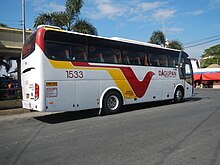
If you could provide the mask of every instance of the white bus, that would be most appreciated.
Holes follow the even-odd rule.
[[[22,59],[21,64],[23,101],[22,102],[23,108],[40,111],[76,111],[96,108],[100,108],[100,111],[105,114],[112,114],[120,111],[123,105],[147,102],[167,100],[173,100],[179,102],[185,98],[191,98],[193,91],[193,82],[192,67],[188,56],[185,52],[164,48],[153,44],[117,38],[107,38],[71,32],[48,26],[42,26],[32,33],[23,46],[22,51]]]

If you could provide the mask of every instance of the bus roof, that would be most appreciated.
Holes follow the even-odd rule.
[[[81,33],[77,32],[75,32],[64,30],[59,27],[47,25],[42,25],[38,26],[38,30],[40,28],[45,28],[47,30],[52,30],[74,34],[85,36],[96,38],[104,39],[109,40],[122,42],[127,43],[139,45],[152,47],[157,48],[168,50],[170,50],[180,52],[180,50],[169,48],[163,47],[159,45],[154,44],[140,41],[127,39],[118,37],[111,37],[111,38],[99,36],[88,34]]]

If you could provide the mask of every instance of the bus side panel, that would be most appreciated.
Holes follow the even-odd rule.
[[[46,86],[46,111],[74,111],[76,108],[76,82],[74,81],[52,81],[57,83],[57,85],[53,86]],[[48,83],[50,82],[46,82],[46,84]]]
[[[178,71],[176,68],[161,68],[159,75],[160,73],[160,75],[163,79],[163,85],[162,83],[163,89],[163,98],[164,100],[169,99],[173,99],[174,97],[174,92],[175,92],[174,90],[177,84],[180,84],[181,82],[179,78]]]
[[[188,98],[192,97],[193,91],[192,79],[188,79],[188,81],[186,78],[185,85],[185,90],[184,94],[185,92],[184,98]]]
[[[80,81],[76,81],[76,109],[79,110],[89,109],[98,108],[100,103],[99,104],[100,94],[100,80],[78,80]]]

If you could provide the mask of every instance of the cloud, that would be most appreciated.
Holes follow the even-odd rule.
[[[140,6],[139,4],[140,9],[141,9],[146,12],[147,11],[149,11],[160,7],[164,5],[164,3],[162,2],[157,1],[150,3],[151,2],[146,2],[140,3]]]
[[[220,7],[220,0],[209,0],[209,7],[208,5],[209,9],[219,9]]]
[[[56,12],[54,11],[58,12],[63,11],[65,10],[65,6],[63,5],[58,4],[55,2],[51,2],[50,0],[50,2],[46,0],[29,0],[32,5],[34,8],[36,12]]]
[[[220,28],[220,24],[217,24],[213,25],[213,27],[218,28]]]
[[[149,2],[142,2],[141,0],[125,1],[120,1],[120,3],[117,2],[119,1],[113,0],[95,0],[89,2],[92,7],[87,9],[87,15],[88,15],[94,19],[102,19],[106,18],[110,19],[117,18],[121,17],[122,19],[125,18],[129,18],[130,21],[139,21],[145,19],[145,20],[150,18],[148,17],[153,14],[151,13],[154,12],[153,16],[158,19],[158,17],[163,17],[167,18],[168,17],[174,13],[174,10],[164,9],[162,11],[162,8],[166,8],[166,4],[168,4],[168,2],[159,1]],[[93,9],[92,11],[89,9]]]
[[[110,0],[95,0],[96,7],[96,11],[94,12],[90,12],[92,18],[97,19],[101,19],[106,17],[108,18],[112,18],[120,16],[122,16],[126,10],[124,9],[122,5],[119,5],[115,4]]]
[[[206,11],[200,10],[195,10],[197,11],[193,11],[187,12],[188,15],[197,16],[202,14]]]
[[[47,3],[47,8],[52,11],[64,11],[65,10],[65,6],[63,5],[61,5],[51,2],[48,4]]]
[[[152,18],[156,20],[166,19],[170,17],[174,16],[174,15],[176,11],[171,9],[160,9],[156,11],[152,14]]]
[[[183,31],[185,29],[176,27],[170,27],[172,28],[167,28],[165,29],[168,34],[179,33]]]

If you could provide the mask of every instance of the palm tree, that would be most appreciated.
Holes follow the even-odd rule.
[[[3,27],[9,27],[5,24],[3,23],[0,23],[0,26]]]
[[[83,6],[84,3],[83,0],[66,0],[65,7],[66,7],[64,12],[58,12],[46,13],[42,13],[36,18],[34,22],[34,26],[35,28],[40,25],[42,24],[46,24],[51,25],[58,26],[62,28],[67,30],[71,30],[84,33],[90,34],[97,35],[97,31],[96,29],[91,23],[84,19],[79,19],[80,10]]]
[[[0,69],[1,71],[2,67],[4,67],[7,73],[8,73],[12,66],[12,61],[10,60],[0,59]]]
[[[158,30],[159,31],[154,31],[151,36],[150,39],[150,41],[149,42],[154,44],[161,45],[165,46],[166,39],[164,33],[163,32]]]
[[[75,32],[78,32],[88,34],[98,35],[96,28],[88,21],[84,19],[80,19],[79,21],[78,19],[72,28]]]
[[[183,50],[183,45],[180,41],[176,40],[173,40],[169,42],[168,47],[169,48],[180,50]]]

